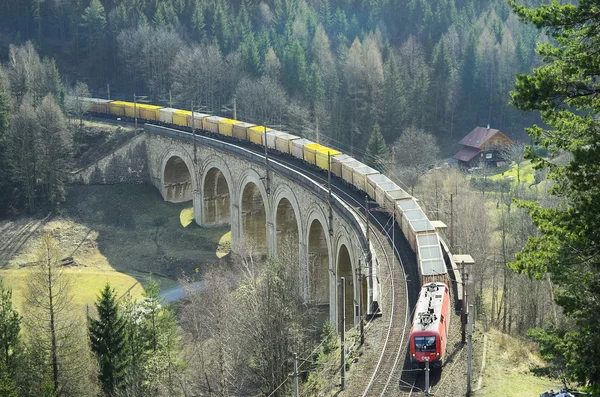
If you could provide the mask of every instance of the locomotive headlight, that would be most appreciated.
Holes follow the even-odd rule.
[[[416,354],[413,353],[412,356],[413,360],[414,359],[416,358]]]
[[[440,357],[440,353],[438,353],[440,352],[436,353],[436,358],[439,359]]]

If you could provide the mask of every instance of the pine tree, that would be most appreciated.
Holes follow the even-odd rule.
[[[592,393],[600,391],[600,292],[598,285],[600,270],[600,258],[597,253],[600,245],[600,218],[597,213],[600,206],[600,152],[598,144],[600,125],[599,76],[600,20],[597,1],[583,0],[573,4],[554,2],[530,10],[510,0],[510,5],[523,21],[549,32],[554,40],[539,45],[537,51],[546,64],[534,69],[532,74],[518,74],[511,103],[522,111],[539,111],[545,124],[543,128],[537,125],[527,130],[535,143],[548,149],[553,157],[558,154],[569,153],[566,164],[540,157],[529,147],[526,155],[538,169],[546,168],[550,171],[548,178],[553,181],[551,192],[557,198],[555,206],[542,205],[536,202],[520,203],[527,209],[539,231],[538,235],[530,236],[523,250],[511,266],[516,270],[540,279],[549,278],[557,285],[555,299],[570,320],[563,330],[551,329],[536,338],[555,363],[564,362],[569,380],[587,385]]]
[[[365,163],[381,172],[385,172],[385,165],[389,152],[384,138],[380,130],[379,124],[375,123],[373,127],[373,131],[371,135],[366,148],[365,159]]]
[[[391,143],[398,138],[401,130],[405,124],[406,120],[406,110],[407,100],[406,93],[404,89],[404,85],[399,68],[397,56],[391,53],[384,67],[384,79],[385,83],[383,87],[384,103],[384,115],[383,132],[387,142]]]
[[[11,101],[9,92],[7,79],[0,73],[0,197],[4,197],[0,202],[0,218],[7,214],[13,200],[13,186],[12,164],[10,146],[10,132],[9,128],[10,114],[10,103]]]
[[[99,0],[92,0],[89,5],[85,10],[82,19],[81,27],[83,31],[83,37],[85,44],[85,51],[87,52],[90,65],[90,71],[92,74],[97,73],[101,70],[98,66],[102,66],[105,56],[106,42],[105,28],[107,23],[105,14],[105,10],[102,4]]]
[[[21,318],[18,313],[12,306],[12,292],[11,288],[5,289],[1,279],[0,282],[0,396],[11,396],[16,395],[17,385],[16,387],[15,372],[20,346],[20,341],[19,337]]]
[[[98,314],[98,319],[89,318],[89,334],[92,350],[98,360],[100,368],[100,373],[99,377],[104,393],[109,397],[123,386],[125,374],[127,368],[126,351],[127,346],[126,325],[119,312],[119,307],[116,298],[116,291],[107,283],[97,300],[95,304]]]
[[[285,64],[285,75],[284,77],[288,87],[293,92],[307,93],[307,85],[308,79],[306,59],[304,50],[297,39],[286,49]]]

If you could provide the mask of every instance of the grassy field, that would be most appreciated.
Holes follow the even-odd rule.
[[[133,276],[108,269],[100,269],[84,267],[67,268],[65,274],[70,280],[74,308],[81,310],[81,314],[85,313],[86,304],[92,306],[102,287],[108,282],[116,291],[119,296],[128,291],[135,297],[139,296],[144,291],[142,286]],[[24,295],[26,291],[26,285],[27,275],[30,270],[28,269],[12,269],[0,270],[0,276],[3,280],[5,285],[11,287],[13,291],[13,303],[17,310],[21,310],[23,306]]]
[[[530,373],[530,368],[535,365],[541,365],[542,361],[535,353],[535,349],[532,343],[505,335],[495,330],[490,330],[488,334],[486,365],[481,389],[472,394],[476,397],[487,397],[528,396],[537,397],[543,392],[552,388],[556,389],[561,384],[556,380],[538,377]],[[479,368],[476,368],[473,377],[477,381]]]
[[[218,250],[223,236],[229,232],[229,227],[201,229],[190,218],[190,203],[176,204],[164,202],[155,188],[142,185],[111,185],[107,186],[74,186],[69,189],[67,201],[59,214],[37,231],[0,272],[0,277],[5,278],[5,284],[13,288],[15,301],[20,306],[28,269],[35,260],[38,241],[42,233],[51,233],[57,242],[63,257],[72,256],[76,265],[66,271],[73,279],[73,289],[78,307],[93,302],[98,292],[108,280],[121,294],[134,285],[131,293],[138,294],[142,292],[141,286],[150,275],[160,281],[163,289],[171,288],[183,274],[194,274],[197,267],[201,273],[204,268],[218,260],[224,253]]]
[[[534,183],[535,170],[533,168],[532,163],[528,160],[522,163],[520,169],[520,179],[522,184],[528,186]],[[497,181],[509,178],[514,180],[514,183],[517,183],[517,167],[513,164],[508,170],[502,173],[490,176],[490,179]]]

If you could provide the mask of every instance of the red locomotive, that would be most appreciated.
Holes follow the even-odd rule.
[[[428,360],[432,368],[441,368],[445,357],[449,326],[450,312],[449,292],[447,284],[436,282],[426,284],[422,287],[416,309],[410,336],[410,351],[413,367],[425,368],[425,364]]]

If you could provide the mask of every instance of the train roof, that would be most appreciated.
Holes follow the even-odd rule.
[[[245,128],[253,127],[257,125],[255,124],[249,123],[241,121],[237,121],[234,125],[238,127]]]
[[[104,99],[98,98],[82,97],[78,97],[74,95],[68,95],[67,97],[69,98],[76,99],[78,98],[79,100],[87,102],[102,103],[107,103],[114,102],[111,100]]]
[[[168,107],[164,107],[166,108],[161,108],[159,111],[162,113],[178,113],[181,109],[172,108]]]
[[[417,234],[418,257],[420,262],[420,271],[422,276],[433,276],[447,273],[446,272],[446,268],[441,249],[438,234],[434,232],[432,233]]]
[[[413,323],[413,332],[426,331],[437,331],[439,328],[439,323],[442,312],[444,297],[448,295],[448,287],[442,283],[435,282],[424,285],[421,290],[415,312],[415,317]]]
[[[385,184],[389,183],[393,183],[388,177],[383,174],[372,174],[367,176],[367,178],[377,185],[382,186]],[[385,190],[387,189],[382,189]]]

